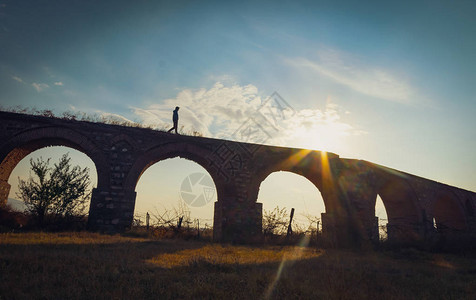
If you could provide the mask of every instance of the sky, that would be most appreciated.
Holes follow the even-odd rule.
[[[205,136],[241,140],[232,133],[252,115],[277,92],[291,114],[274,127],[266,144],[331,151],[345,158],[363,159],[468,190],[476,191],[476,59],[476,4],[472,1],[243,1],[233,3],[214,1],[15,1],[0,0],[0,105],[5,108],[18,106],[50,109],[59,114],[65,111],[82,112],[142,123],[161,129],[171,128],[172,109],[181,106],[179,124],[184,132],[198,131]],[[284,198],[305,199],[302,210],[323,210],[318,189],[308,189],[306,179],[283,173],[271,175],[262,185],[259,197],[267,209],[290,202]],[[138,203],[150,203],[155,186],[141,182],[161,181],[172,164],[187,164],[176,178],[178,186],[188,174],[204,170],[192,162],[173,160],[159,163],[147,170],[137,187]],[[65,149],[53,148],[32,155],[56,155]],[[79,163],[88,159],[74,154]],[[320,203],[318,208],[310,208],[316,202]],[[279,189],[288,186],[285,192]]]

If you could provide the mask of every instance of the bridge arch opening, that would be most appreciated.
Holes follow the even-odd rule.
[[[385,240],[387,237],[387,230],[388,218],[386,209],[384,204],[380,195],[377,195],[376,199],[375,208],[375,215],[378,219],[378,234],[379,240]]]
[[[212,165],[212,160],[213,154],[210,149],[185,142],[174,142],[162,145],[150,149],[143,154],[139,156],[137,160],[133,163],[129,172],[124,181],[124,187],[126,191],[132,192],[136,191],[137,184],[143,174],[148,168],[156,163],[167,159],[178,158],[183,159],[193,165],[198,165],[203,168],[210,177],[215,189],[216,201],[210,200],[209,202],[216,206],[224,196],[226,191],[226,179],[219,172],[219,170],[214,169]],[[182,181],[188,176],[193,174],[180,171]],[[218,231],[222,228],[212,222],[214,231]],[[215,214],[215,209],[210,209]],[[214,238],[216,234],[213,232]],[[214,220],[217,218],[214,215]],[[175,168],[178,170],[181,168]],[[219,237],[219,233],[216,235]],[[135,208],[135,200],[134,205]]]
[[[443,234],[454,233],[460,231],[465,231],[467,228],[466,224],[466,220],[463,209],[459,203],[455,195],[448,192],[440,193],[436,198],[433,209],[435,224],[437,232]]]
[[[91,158],[84,153],[73,148],[62,146],[50,146],[48,147],[44,147],[34,150],[27,154],[23,151],[24,157],[16,156],[15,159],[10,161],[6,160],[1,164],[10,169],[8,170],[2,169],[3,172],[2,176],[9,176],[6,179],[11,188],[8,195],[9,202],[18,210],[23,210],[26,208],[23,202],[17,199],[18,187],[19,182],[18,178],[25,180],[27,180],[31,171],[30,159],[35,160],[40,157],[44,160],[50,159],[50,166],[56,164],[63,155],[66,154],[71,158],[71,165],[74,166],[78,165],[82,169],[86,167],[89,169],[90,184],[89,191],[98,186],[98,176],[95,164],[94,163]],[[85,212],[87,213],[89,209],[90,201],[88,201]]]
[[[393,178],[388,180],[377,189],[377,192],[381,199],[386,211],[388,222],[386,227],[387,229],[387,237],[389,240],[410,241],[418,240],[420,238],[419,227],[421,224],[422,219],[418,205],[418,199],[412,187],[402,178]]]
[[[23,131],[3,144],[0,148],[0,201],[9,194],[5,191],[8,190],[7,182],[12,171],[21,160],[34,151],[47,147],[60,146],[71,148],[76,150],[82,153],[88,157],[93,161],[97,175],[97,187],[109,183],[109,169],[106,164],[106,160],[97,145],[83,135],[75,131],[62,127],[53,126]]]
[[[200,229],[211,230],[213,226],[214,210],[214,205],[217,200],[217,192],[214,180],[206,169],[198,163],[192,160],[176,156],[169,158],[162,159],[145,167],[140,176],[135,187],[136,197],[134,212],[134,218],[141,221],[141,225],[146,223],[146,214],[149,213],[151,225],[164,225],[168,222],[176,223],[180,217],[183,217],[183,226],[200,226]]]
[[[266,215],[270,216],[277,207],[286,209],[286,214],[282,218],[286,226],[282,226],[277,233],[286,234],[287,224],[289,222],[291,209],[295,208],[292,226],[293,232],[301,232],[314,233],[322,228],[321,213],[325,213],[326,209],[324,201],[320,191],[309,179],[302,175],[288,171],[276,171],[269,174],[260,184],[258,195],[258,202],[263,203],[263,230],[269,230],[269,228],[265,228],[267,224]]]

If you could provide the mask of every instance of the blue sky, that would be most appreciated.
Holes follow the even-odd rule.
[[[277,91],[296,111],[295,117],[281,125],[279,133],[268,143],[333,151],[343,157],[364,159],[476,192],[476,98],[476,34],[476,4],[472,1],[271,1],[241,1],[233,4],[222,1],[71,1],[0,1],[0,102],[3,107],[19,105],[53,110],[58,113],[68,110],[100,114],[153,124],[160,128],[170,127],[171,111],[177,105],[182,106],[180,123],[187,130],[199,130],[207,136],[227,138],[266,97]]]

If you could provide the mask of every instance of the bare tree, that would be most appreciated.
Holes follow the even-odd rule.
[[[191,217],[191,212],[190,210],[183,201],[179,200],[178,203],[178,207],[174,207],[170,210],[164,209],[160,211],[157,208],[155,212],[151,214],[152,218],[155,219],[154,225],[161,227],[168,227],[174,229],[178,229],[179,225],[179,221],[181,218],[180,226],[184,225],[188,227],[192,224]]]
[[[306,218],[308,224],[309,224],[307,229],[306,230],[306,231],[310,231],[319,230],[319,225],[321,224],[321,220],[318,216],[307,213],[303,213],[302,216]]]
[[[288,220],[288,215],[285,207],[281,209],[277,206],[272,210],[268,211],[266,209],[263,214],[263,232],[264,236],[268,236],[280,234],[286,232],[287,227],[288,223],[287,218]]]

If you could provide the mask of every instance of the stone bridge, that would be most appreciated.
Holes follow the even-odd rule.
[[[196,162],[208,171],[214,182],[217,192],[217,200],[214,207],[213,237],[216,241],[247,242],[259,241],[262,236],[262,204],[256,202],[261,182],[272,173],[278,171],[289,171],[303,176],[313,183],[322,194],[326,212],[322,214],[323,238],[337,246],[354,245],[378,240],[378,223],[375,214],[376,196],[380,195],[388,214],[388,240],[400,243],[424,241],[439,235],[450,236],[456,235],[474,239],[476,231],[476,193],[447,185],[361,160],[344,159],[332,153],[301,149],[269,146],[208,138],[178,135],[147,129],[4,112],[0,112],[0,204],[6,203],[10,187],[8,180],[11,173],[20,160],[33,151],[47,146],[67,146],[83,152],[95,163],[98,177],[97,187],[93,189],[88,224],[90,229],[106,232],[120,232],[130,227],[133,219],[136,195],[135,188],[140,177],[148,167],[161,160],[176,157],[180,157]]]

